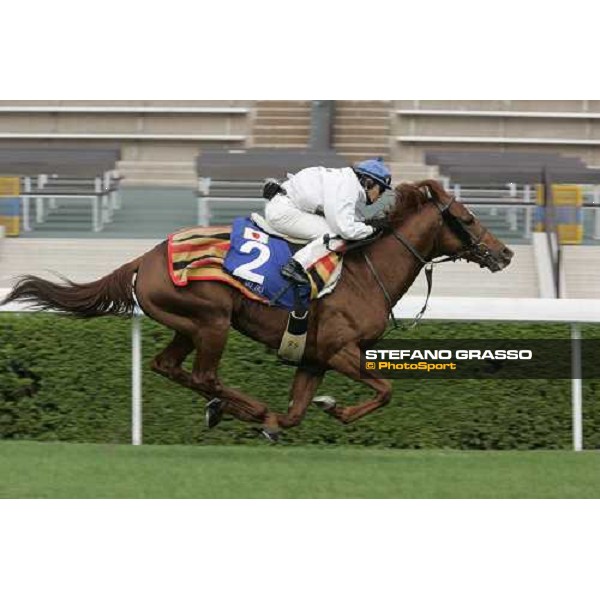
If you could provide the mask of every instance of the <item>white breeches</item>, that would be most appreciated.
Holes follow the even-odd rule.
[[[330,250],[324,245],[323,235],[327,233],[334,235],[331,228],[322,216],[301,211],[285,196],[278,195],[266,204],[265,217],[269,225],[277,231],[289,236],[302,239],[312,240],[294,255],[294,259],[306,269],[310,267],[317,261],[327,255],[331,249],[337,249],[345,245],[342,240],[331,240],[329,244]]]
[[[269,225],[274,229],[282,234],[301,239],[312,240],[322,236],[324,233],[332,233],[331,229],[324,217],[316,214],[305,212],[296,207],[288,197],[282,195],[278,195],[266,204],[265,211],[265,217]]]

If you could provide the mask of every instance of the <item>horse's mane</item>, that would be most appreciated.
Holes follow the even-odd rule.
[[[402,183],[395,187],[395,201],[393,205],[387,212],[387,217],[390,227],[394,227],[398,225],[409,217],[418,212],[427,204],[429,196],[440,200],[447,198],[447,193],[438,181],[432,179],[428,179],[413,183]]]

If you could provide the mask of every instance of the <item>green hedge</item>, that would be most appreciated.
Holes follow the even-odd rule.
[[[111,318],[81,322],[52,315],[26,315],[0,314],[0,438],[121,443],[130,441],[131,354],[129,321]],[[571,444],[570,381],[394,381],[394,398],[388,407],[348,427],[312,409],[301,426],[285,433],[285,443],[375,445],[398,448],[459,448],[464,449],[569,448]],[[152,373],[145,365],[170,341],[171,333],[145,318],[143,324],[143,351],[144,443],[174,444],[263,443],[249,425],[226,420],[216,429],[208,432],[203,423],[203,401],[199,396]],[[246,390],[280,411],[285,410],[293,369],[277,364],[274,354],[232,331],[220,375],[229,384]],[[448,338],[563,338],[568,345],[569,327],[561,325],[534,325],[427,323],[402,336]],[[600,381],[589,381],[584,383],[584,439],[586,448],[600,448]],[[370,393],[363,386],[333,373],[328,374],[319,392],[335,396],[344,403],[357,402]],[[583,335],[600,337],[600,328],[586,327]]]

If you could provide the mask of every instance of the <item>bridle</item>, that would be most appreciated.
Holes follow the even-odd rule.
[[[425,302],[419,313],[414,318],[412,323],[405,329],[413,329],[421,319],[427,308],[433,285],[433,265],[441,263],[460,260],[469,255],[479,259],[483,262],[493,257],[491,252],[481,241],[487,232],[487,228],[481,225],[482,231],[478,237],[474,238],[464,222],[450,212],[450,208],[457,199],[453,195],[448,203],[444,203],[432,195],[429,189],[425,187],[427,200],[433,203],[442,218],[441,227],[446,225],[450,230],[462,243],[462,249],[455,254],[435,260],[431,258],[427,259],[402,235],[391,228],[391,233],[396,240],[408,250],[417,259],[420,268],[424,268],[428,287]],[[389,313],[395,329],[400,328],[393,313],[393,305],[391,297],[368,256],[363,252],[366,263],[383,293],[388,305]]]
[[[443,262],[454,261],[462,259],[469,254],[484,261],[490,259],[492,255],[488,248],[480,242],[488,231],[486,227],[481,225],[482,230],[478,237],[474,238],[468,228],[467,224],[459,218],[452,214],[449,209],[456,200],[456,196],[451,196],[450,200],[447,204],[441,203],[438,199],[431,196],[428,188],[426,194],[429,201],[431,201],[438,210],[442,218],[443,222],[450,230],[461,242],[462,246],[462,250],[452,255],[442,259],[425,261],[433,264]],[[392,230],[392,234],[401,242],[395,231]]]

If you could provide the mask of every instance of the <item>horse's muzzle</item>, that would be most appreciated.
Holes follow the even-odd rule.
[[[489,258],[483,266],[487,267],[492,272],[497,272],[502,270],[507,267],[510,263],[515,253],[507,247],[505,247],[498,253],[490,253]]]

